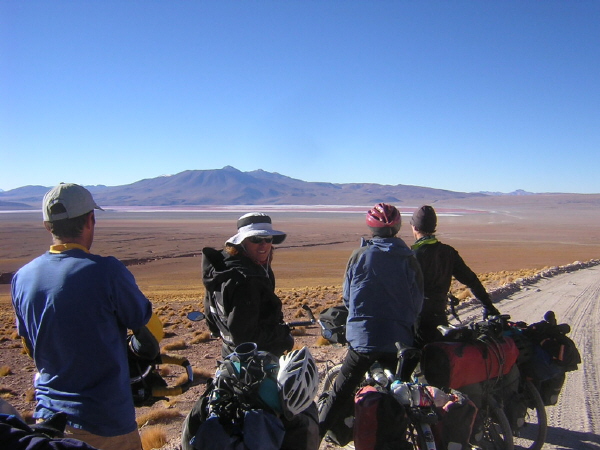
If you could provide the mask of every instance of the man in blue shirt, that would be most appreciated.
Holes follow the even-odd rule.
[[[151,302],[140,291],[131,272],[116,258],[90,254],[95,228],[95,209],[100,209],[87,189],[75,184],[60,184],[46,194],[43,201],[43,215],[45,228],[53,235],[53,244],[48,251],[21,268],[15,275],[12,282],[12,300],[16,315],[18,332],[28,352],[34,359],[38,373],[34,381],[37,405],[34,417],[41,420],[49,418],[60,410],[68,415],[66,436],[81,440],[104,450],[141,450],[141,442],[135,419],[135,411],[130,386],[127,356],[127,330],[139,330],[147,324],[152,314]]]

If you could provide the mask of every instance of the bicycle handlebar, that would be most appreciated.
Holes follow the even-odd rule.
[[[286,322],[285,324],[289,327],[293,329],[293,328],[303,326],[311,326],[315,324],[316,323],[312,320],[308,320],[310,321],[300,321]]]

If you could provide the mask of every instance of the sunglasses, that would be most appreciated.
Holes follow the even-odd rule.
[[[271,236],[265,237],[253,236],[248,238],[251,243],[256,244],[267,243],[272,243],[273,239],[273,237]]]

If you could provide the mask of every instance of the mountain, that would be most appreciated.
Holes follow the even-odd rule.
[[[322,182],[307,182],[282,175],[261,170],[243,172],[231,166],[227,166],[221,169],[209,170],[189,170],[173,175],[140,180],[131,184],[119,186],[88,186],[98,204],[109,206],[180,206],[203,205],[239,205],[262,204],[285,205],[369,205],[379,202],[387,202],[397,204],[415,203],[478,197],[486,197],[484,193],[466,193],[408,185],[383,185],[372,183],[349,183],[341,184]],[[45,192],[51,187],[35,186],[26,186],[0,193],[0,201],[5,204],[4,209],[8,208],[6,203],[25,204],[38,209]]]

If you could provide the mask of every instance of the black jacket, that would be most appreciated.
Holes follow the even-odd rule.
[[[224,344],[224,353],[231,352],[237,345],[247,342],[257,343],[258,350],[267,351],[279,356],[293,347],[293,340],[288,326],[283,323],[282,303],[275,293],[275,279],[272,270],[256,264],[246,256],[240,255],[233,256],[224,251],[204,247],[202,260],[203,282],[206,290],[204,303],[209,329],[215,334],[220,334]]]
[[[423,274],[425,299],[421,316],[423,322],[433,315],[446,315],[447,297],[453,276],[458,281],[468,287],[476,298],[486,307],[493,307],[490,297],[475,273],[469,268],[456,250],[449,245],[439,242],[434,238],[429,237],[418,240],[412,247],[420,264]]]

